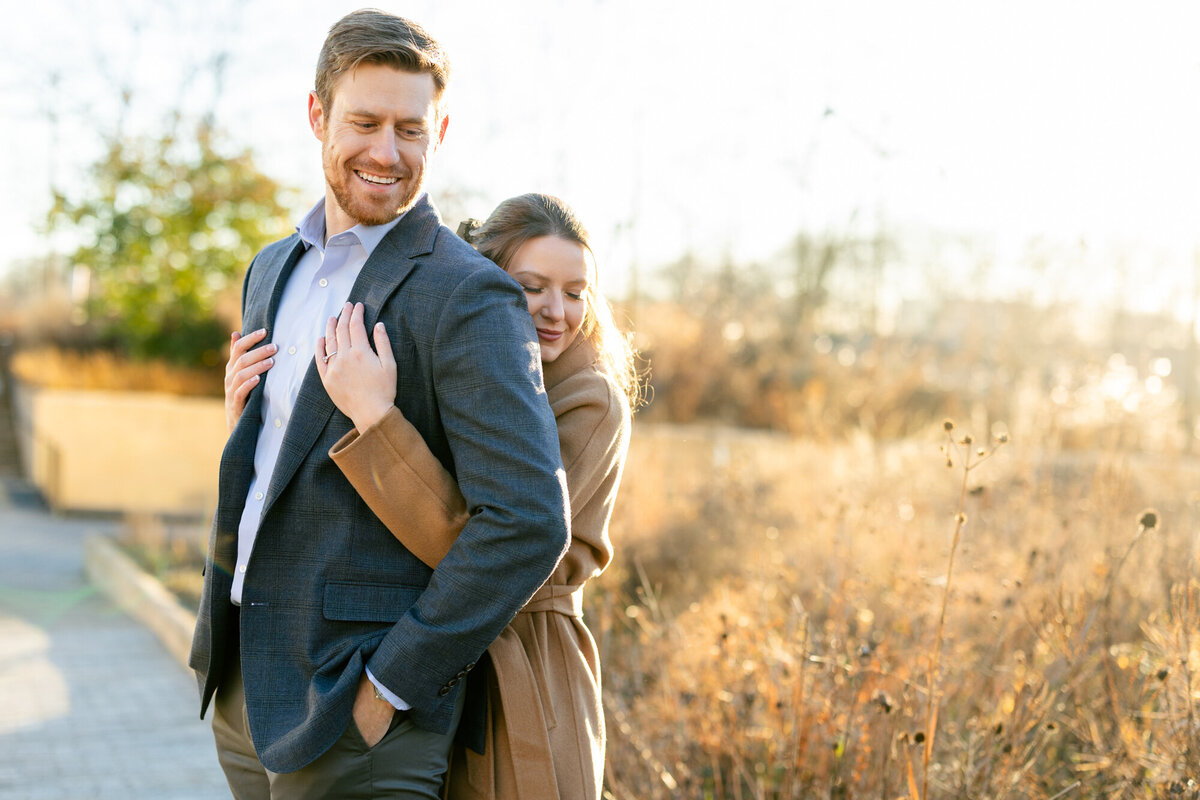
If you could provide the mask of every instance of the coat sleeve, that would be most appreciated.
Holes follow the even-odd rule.
[[[455,287],[438,313],[432,336],[432,378],[439,416],[470,518],[415,602],[384,636],[366,664],[373,675],[395,694],[418,708],[433,709],[454,693],[471,667],[554,570],[569,542],[569,509],[553,414],[545,395],[536,333],[520,286],[497,267],[474,270]]]
[[[397,407],[392,407],[382,419],[360,434],[356,429],[349,432],[330,449],[329,455],[371,510],[406,548],[428,566],[437,567],[469,519],[465,501],[455,481],[433,454],[420,434]]]

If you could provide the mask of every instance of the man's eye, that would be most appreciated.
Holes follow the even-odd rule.
[[[419,129],[401,129],[401,135],[407,138],[412,139],[418,138],[422,136],[423,131]]]
[[[361,130],[369,130],[374,127],[374,123],[368,122],[354,122],[355,127]]]

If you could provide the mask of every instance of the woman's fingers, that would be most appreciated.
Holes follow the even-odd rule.
[[[249,394],[262,380],[261,375],[271,368],[275,362],[273,357],[279,348],[274,344],[259,346],[268,335],[264,327],[246,334],[236,331],[230,334],[230,354],[227,363],[224,383],[226,416],[228,428],[232,432],[245,407]]]
[[[374,326],[373,333],[376,353],[382,366],[386,369],[394,371],[396,367],[394,355],[391,348],[390,341],[383,322],[379,322]]]
[[[266,329],[260,329],[244,335],[236,331],[231,336],[231,350],[230,361],[232,362],[249,351],[262,341],[266,335]]]
[[[265,329],[260,329],[249,334],[241,335],[235,332],[231,336],[231,349],[230,356],[226,369],[226,376],[227,384],[240,371],[273,355],[279,349],[273,344],[268,344],[261,347],[254,347],[265,338],[266,333]]]
[[[243,337],[239,331],[233,331],[231,335],[230,354],[227,363],[225,373],[225,381],[226,389],[229,389],[229,384],[232,374],[235,370],[235,364],[237,360],[243,352],[243,348],[239,348],[238,343]]]
[[[328,369],[327,348],[327,336],[322,336],[317,339],[315,347],[315,360],[317,369],[320,377],[324,384],[326,375]]]
[[[364,307],[362,303],[354,303],[351,313],[349,326],[350,340],[350,344],[352,348],[369,348],[369,345],[364,323]]]
[[[339,352],[344,349],[351,349],[353,345],[349,331],[350,319],[352,312],[352,305],[347,301],[343,306],[342,310],[338,317],[335,332],[335,337],[332,341],[332,351]]]
[[[261,379],[259,375],[255,374],[246,379],[234,392],[234,398],[238,415],[243,410],[249,394]]]
[[[254,379],[257,383],[258,376],[270,369],[275,363],[273,356],[259,359],[244,367],[234,374],[232,384],[240,390],[248,380]]]
[[[369,337],[365,325],[365,307],[361,302],[352,304],[347,301],[338,316],[329,318],[326,323],[325,336],[318,338],[315,348],[319,375],[324,379],[335,362],[335,355],[344,365],[336,374],[340,376],[357,375],[362,378],[364,367],[370,372],[372,364],[395,370],[395,363],[386,331],[381,323],[375,327]],[[345,373],[346,369],[355,370],[351,373]],[[375,345],[372,349],[372,337]]]

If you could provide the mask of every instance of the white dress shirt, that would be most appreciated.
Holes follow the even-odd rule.
[[[357,225],[326,240],[325,200],[321,198],[296,228],[306,249],[289,277],[279,305],[271,339],[279,348],[274,357],[277,362],[267,371],[254,462],[254,472],[239,525],[237,559],[230,600],[239,606],[268,488],[302,381],[315,356],[315,342],[325,333],[328,317],[339,315],[365,262],[384,236],[403,218],[403,214],[387,224],[375,226]],[[379,683],[367,669],[367,676],[395,708],[405,710],[412,706]]]
[[[232,603],[239,605],[268,488],[301,383],[315,355],[315,341],[325,333],[327,319],[339,314],[367,258],[382,239],[402,217],[380,226],[357,225],[325,240],[325,202],[322,198],[296,228],[306,248],[287,281],[276,316],[271,341],[278,345],[274,365],[266,372],[261,418],[254,460],[254,472],[238,529],[238,552],[231,593]]]

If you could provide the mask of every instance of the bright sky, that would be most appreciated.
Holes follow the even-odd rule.
[[[1086,242],[1093,254],[1115,244],[1178,290],[1190,282],[1200,226],[1200,3],[1027,0],[1000,3],[768,0],[657,2],[653,0],[415,0],[378,5],[420,21],[447,46],[453,64],[450,131],[434,166],[433,195],[453,189],[473,215],[483,216],[502,198],[532,189],[557,194],[575,206],[592,231],[614,296],[627,287],[631,263],[648,270],[691,249],[706,258],[770,259],[800,228],[871,233],[880,223],[896,234],[928,229],[972,233],[995,243],[997,256],[1023,252],[1033,237]],[[47,247],[35,230],[45,212],[51,178],[69,187],[114,122],[116,87],[129,84],[134,97],[128,130],[153,130],[171,108],[209,109],[235,142],[254,147],[263,170],[300,189],[305,207],[321,192],[318,145],[307,128],[304,105],[317,53],[330,23],[359,3],[309,0],[220,0],[194,4],[141,0],[98,4],[81,0],[4,1],[8,37],[0,51],[0,96],[7,123],[0,131],[0,210],[9,221],[8,257],[35,255]],[[229,54],[219,94],[208,72],[187,81],[183,71],[222,51]],[[1104,258],[1080,256],[1081,269],[1105,269]]]

